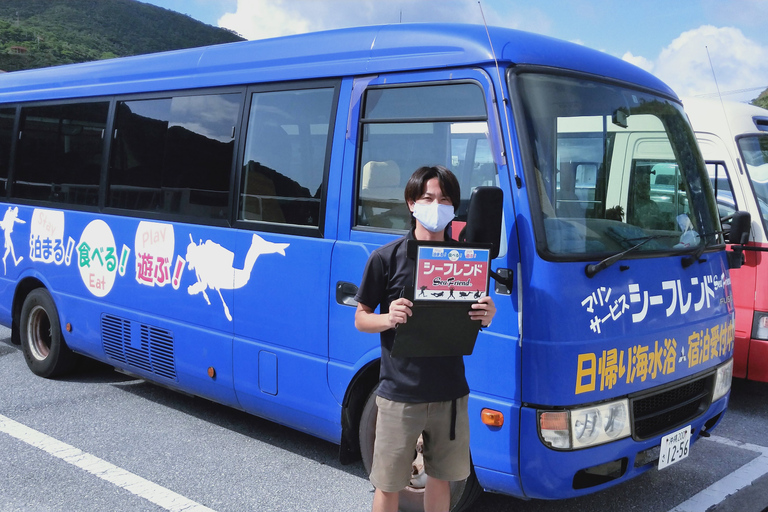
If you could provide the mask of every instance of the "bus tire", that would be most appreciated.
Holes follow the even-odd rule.
[[[362,459],[366,474],[371,474],[378,408],[376,404],[376,394],[377,388],[373,389],[367,400],[362,413],[359,428],[360,447]],[[482,492],[472,467],[470,476],[466,480],[450,483],[451,493],[450,512],[458,512],[467,510]],[[423,465],[418,463],[419,456],[414,462],[415,478],[411,479],[411,484],[399,493],[399,511],[404,512],[423,512],[424,508],[423,500],[424,488],[418,482],[423,480]]]
[[[55,304],[49,292],[43,288],[36,288],[27,295],[22,306],[19,326],[22,349],[28,366],[32,372],[39,376],[47,378],[59,376],[71,370],[77,361],[77,356],[66,345],[63,339],[59,318]]]

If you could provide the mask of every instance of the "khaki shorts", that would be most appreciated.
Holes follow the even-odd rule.
[[[426,474],[433,478],[448,481],[458,481],[467,478],[470,474],[468,395],[457,400],[455,439],[450,441],[451,417],[451,401],[430,403],[406,403],[390,401],[381,397],[376,397],[378,411],[373,463],[370,480],[376,488],[386,492],[397,492],[409,485],[416,446],[419,436],[423,434],[423,455]]]

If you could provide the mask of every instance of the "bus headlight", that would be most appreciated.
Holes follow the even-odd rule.
[[[628,399],[616,401],[593,406],[565,411],[539,411],[539,429],[543,442],[554,449],[579,449],[598,445],[631,436],[631,428],[629,417]]]
[[[712,401],[713,402],[725,395],[731,388],[733,365],[733,358],[725,364],[719,367],[717,371],[715,384]]]

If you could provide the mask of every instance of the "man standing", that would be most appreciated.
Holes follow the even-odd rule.
[[[397,325],[406,323],[412,314],[412,302],[401,296],[406,285],[413,283],[415,263],[406,256],[407,240],[442,241],[447,240],[445,231],[460,203],[460,185],[452,172],[441,166],[418,168],[410,178],[404,192],[405,200],[412,215],[412,229],[409,234],[374,251],[368,261],[357,296],[358,305],[355,317],[355,327],[362,332],[381,333],[381,360],[380,381],[376,400],[378,411],[373,463],[370,479],[376,489],[373,504],[373,512],[396,512],[398,508],[398,493],[409,484],[414,453],[419,436],[423,434],[423,455],[427,480],[423,503],[427,512],[447,512],[450,507],[450,482],[466,479],[470,474],[469,427],[467,408],[469,389],[466,381],[463,356],[400,358],[391,355]],[[493,301],[488,295],[471,305],[470,318],[480,322],[483,327],[489,326],[496,311]]]

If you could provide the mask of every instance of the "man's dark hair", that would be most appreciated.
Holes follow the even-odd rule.
[[[455,175],[448,169],[439,165],[434,166],[424,166],[417,169],[410,177],[404,191],[404,196],[406,203],[415,202],[423,195],[426,187],[426,182],[437,177],[442,193],[450,199],[455,211],[457,210],[460,204],[460,185]],[[415,228],[415,219],[411,214],[411,220],[412,228]]]
[[[415,202],[423,195],[427,182],[434,178],[438,178],[441,190],[446,196],[450,198],[455,210],[458,209],[460,202],[460,186],[456,177],[451,171],[444,167],[439,166],[425,166],[421,167],[414,172],[409,179],[404,191],[404,196],[406,203],[411,202]]]

